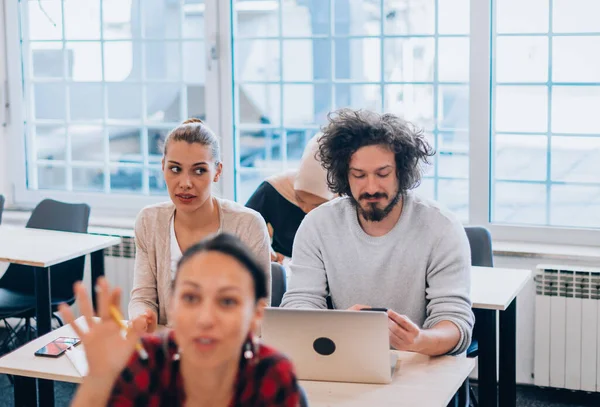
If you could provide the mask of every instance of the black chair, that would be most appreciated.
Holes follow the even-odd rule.
[[[492,241],[490,233],[486,228],[477,226],[470,226],[465,228],[471,251],[471,262],[472,266],[493,267],[493,258]],[[459,392],[459,405],[462,406],[468,405],[470,397],[474,406],[478,405],[474,392],[467,379]],[[473,330],[473,336],[472,341],[466,353],[467,357],[478,357],[478,327],[476,323]],[[479,310],[474,309],[475,319],[477,322]]]
[[[35,318],[36,310],[35,280],[33,267],[15,264],[11,264],[0,279],[0,319],[9,327],[6,318],[18,318],[25,321],[26,336],[28,341],[31,330],[30,319]],[[34,228],[59,231],[82,233],[87,233],[90,211],[88,204],[70,204],[47,199],[39,203],[32,213],[26,225],[27,228]],[[83,279],[85,256],[83,256],[51,267],[51,275],[50,280],[52,312],[56,312],[59,304],[66,303],[70,305],[74,303],[73,283]],[[22,321],[18,322],[16,328],[9,328],[13,334],[17,334]],[[18,340],[18,336],[11,336],[8,341]],[[54,315],[60,326],[62,322],[58,316]],[[4,341],[3,346],[10,346]]]
[[[2,222],[2,216],[5,202],[5,198],[4,196],[0,194],[0,225]]]
[[[271,307],[279,307],[282,301],[284,295],[287,289],[287,284],[286,273],[285,269],[280,263],[271,262]]]

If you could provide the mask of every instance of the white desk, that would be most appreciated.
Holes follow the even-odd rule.
[[[471,297],[476,318],[476,330],[478,342],[478,359],[479,405],[483,407],[495,407],[499,404],[503,407],[516,407],[516,297],[532,277],[532,270],[479,267],[472,267],[471,280]],[[497,369],[497,350],[496,341],[497,311],[501,311],[499,320],[499,369]]]
[[[64,262],[89,254],[91,255],[91,268],[92,286],[94,286],[96,279],[104,274],[104,258],[103,249],[120,243],[122,239],[118,237],[62,232],[29,228],[0,226],[0,261],[34,267],[35,283],[36,309],[36,325],[38,336],[42,336],[51,330],[51,294],[50,289],[51,267]],[[50,383],[39,383],[40,398],[53,398],[53,388]]]
[[[360,407],[371,406],[384,407],[388,406],[401,407],[412,407],[417,406],[430,407],[445,407],[474,368],[475,359],[445,356],[439,357],[433,357],[407,352],[397,352],[398,358],[394,380],[388,385],[383,385],[304,381],[300,382],[306,393],[310,407]]]
[[[472,307],[478,309],[484,309],[505,311],[531,278],[532,274],[532,270],[516,269],[510,269],[490,267],[472,267],[471,278],[471,293]]]
[[[460,386],[475,366],[475,360],[466,358],[444,357],[431,358],[427,356],[405,352],[398,352],[399,358],[393,383],[386,385],[300,381],[307,395],[310,406],[338,406],[342,407],[365,406],[401,406],[411,407],[416,405],[445,407]],[[34,352],[57,337],[64,336],[76,336],[70,326],[64,326],[38,338],[0,359],[0,373],[9,374],[17,376],[80,383],[84,380],[65,355],[55,359],[34,356]],[[27,395],[27,381],[17,381],[19,389],[15,388],[16,393]]]

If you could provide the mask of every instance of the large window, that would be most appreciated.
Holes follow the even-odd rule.
[[[493,202],[492,221],[507,223],[561,226],[600,227],[600,123],[597,116],[600,103],[600,22],[600,2],[584,0],[496,0],[495,37],[493,120]]]
[[[121,208],[135,214],[145,204],[165,199],[165,187],[160,169],[161,142],[168,131],[189,116],[204,118],[222,140],[224,169],[219,192],[243,204],[264,178],[297,167],[306,143],[326,122],[326,113],[345,106],[399,114],[423,129],[437,153],[426,171],[419,193],[442,202],[466,222],[487,226],[498,239],[594,244],[600,240],[600,126],[596,115],[600,101],[600,2],[593,0],[23,0],[5,2],[10,104],[9,155],[15,171],[10,174],[18,204],[31,205],[46,197],[89,202],[93,208]]]
[[[22,53],[26,114],[27,187],[30,191],[45,190],[87,193],[142,195],[165,194],[165,186],[160,168],[161,142],[168,131],[183,119],[190,116],[205,118],[204,85],[204,28],[201,2],[150,0],[32,0],[20,2]]]
[[[465,0],[286,0],[254,2],[263,6],[252,15],[236,13],[234,40],[235,137],[238,149],[235,163],[237,172],[237,199],[244,202],[265,177],[297,166],[307,140],[325,123],[328,111],[343,107],[362,108],[399,114],[425,129],[431,143],[438,151],[420,187],[420,192],[447,205],[464,220],[468,220],[469,37],[469,1]],[[239,0],[234,4],[239,5],[247,3]]]

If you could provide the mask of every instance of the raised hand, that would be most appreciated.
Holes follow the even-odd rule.
[[[99,320],[93,318],[94,314],[91,300],[85,288],[81,282],[76,283],[74,287],[77,302],[89,328],[85,333],[75,322],[75,318],[70,308],[63,303],[59,309],[65,320],[69,323],[83,343],[88,364],[89,372],[86,381],[95,382],[105,387],[110,382],[110,389],[126,365],[135,349],[136,342],[139,340],[139,336],[143,331],[137,322],[133,324],[126,337],[123,336],[121,327],[111,318],[109,309],[111,305],[118,307],[120,303],[120,288],[111,289],[104,278],[99,278],[97,285],[97,299]]]

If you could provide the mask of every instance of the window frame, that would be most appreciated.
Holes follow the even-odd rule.
[[[594,229],[496,224],[491,222],[491,187],[492,85],[493,13],[496,1],[470,0],[470,7],[469,140],[469,225],[482,225],[489,229],[496,241],[518,241],[542,244],[555,244],[600,246],[600,229]],[[27,162],[24,133],[26,122],[19,30],[19,2],[4,2],[8,85],[10,105],[7,128],[8,154],[9,168],[20,169],[7,173],[9,183],[13,188],[14,203],[20,206],[32,207],[43,198],[49,197],[70,202],[77,201],[87,202],[96,213],[135,215],[143,206],[165,200],[167,196],[144,196],[138,195],[61,192],[45,190],[28,190],[26,182]],[[234,23],[232,8],[233,1],[205,0],[205,47],[207,66],[205,87],[206,91],[207,120],[221,140],[224,171],[221,181],[217,187],[217,194],[229,199],[234,199],[236,178],[234,167],[238,141],[234,138],[234,121],[233,63],[234,59],[231,29]]]

